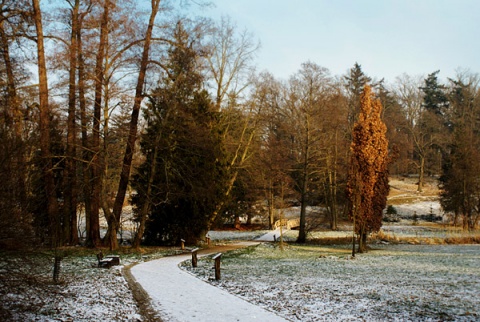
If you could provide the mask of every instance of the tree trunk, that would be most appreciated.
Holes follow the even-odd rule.
[[[78,20],[79,0],[76,0],[72,12],[72,20],[71,41],[69,51],[69,91],[68,106],[67,129],[67,139],[66,150],[64,188],[64,213],[63,228],[64,234],[63,238],[65,243],[74,245],[78,243],[77,222],[77,211],[76,170],[76,80],[77,60],[78,56],[77,51],[77,38]]]
[[[298,243],[306,243],[306,207],[308,187],[309,173],[309,163],[310,135],[309,120],[307,114],[306,121],[306,127],[303,165],[302,174],[303,178],[302,179],[300,192],[301,194],[301,204],[300,219],[299,234],[297,240]]]
[[[51,246],[57,246],[59,234],[59,210],[54,179],[52,157],[50,147],[50,118],[51,114],[48,99],[49,101],[47,71],[44,47],[44,41],[42,17],[39,0],[32,0],[33,12],[33,18],[35,23],[37,39],[37,52],[39,83],[39,107],[40,111],[39,116],[40,142],[41,155],[44,163],[43,172],[47,205],[47,211],[49,219],[51,242]]]
[[[331,209],[332,207],[331,214],[332,212],[331,219],[331,230],[338,230],[337,224],[338,218],[337,195],[337,171],[338,149],[338,131],[339,130],[335,129],[335,138],[334,155],[333,170],[331,173],[330,188],[331,186]]]
[[[78,63],[78,96],[80,112],[81,131],[82,153],[82,161],[81,165],[82,173],[83,195],[84,200],[85,218],[87,244],[90,243],[90,235],[91,227],[90,223],[91,215],[91,198],[90,169],[89,167],[91,156],[88,138],[87,123],[88,125],[86,106],[86,95],[85,97],[86,87],[85,82],[86,76],[81,33],[82,26],[81,25],[83,20],[79,19],[79,25],[77,29]]]
[[[330,158],[331,157],[327,156],[327,177],[325,185],[326,204],[330,223],[330,230],[337,230],[337,200],[336,193],[337,195],[336,180],[336,168],[332,169],[332,165],[330,163]]]
[[[252,213],[248,212],[247,215],[247,220],[246,224],[247,226],[251,226],[252,224],[252,217],[253,217]]]
[[[2,54],[3,61],[5,65],[4,67],[7,78],[7,89],[4,115],[5,119],[5,123],[10,127],[15,127],[15,133],[19,139],[22,135],[22,121],[16,89],[15,83],[14,72],[12,63],[10,55],[10,50],[9,41],[4,28],[4,20],[3,16],[0,22],[0,50]],[[12,116],[10,113],[12,110]]]
[[[143,89],[145,81],[145,77],[148,63],[150,47],[155,18],[159,10],[160,0],[151,0],[151,9],[152,9],[146,33],[140,66],[135,95],[134,103],[131,116],[129,131],[123,162],[118,189],[113,208],[113,212],[116,222],[120,222],[121,215],[128,185],[137,135],[138,120],[141,104],[144,97]],[[111,240],[111,249],[118,249],[118,243],[115,237],[115,240]],[[112,232],[116,234],[117,227],[113,227]]]
[[[367,232],[363,229],[362,229],[359,235],[359,240],[358,253],[363,253],[367,252],[367,236],[368,236]]]
[[[97,247],[100,243],[99,210],[101,206],[102,184],[102,160],[100,148],[100,130],[102,103],[102,91],[104,79],[104,63],[108,33],[109,11],[110,2],[107,0],[104,4],[102,19],[100,29],[100,36],[99,45],[96,58],[95,77],[95,86],[94,109],[93,118],[92,141],[91,150],[93,154],[91,162],[92,177],[91,179],[92,185],[91,194],[90,234],[89,232],[90,240],[89,246]]]
[[[157,141],[154,146],[154,151],[152,161],[151,169],[148,180],[146,193],[145,196],[145,200],[141,208],[139,216],[140,218],[139,226],[132,245],[133,248],[138,249],[140,246],[145,231],[146,221],[149,211],[150,211],[152,188],[156,171],[157,162],[156,162],[158,155],[158,151],[157,147],[159,143]]]
[[[108,84],[104,84],[103,89],[104,96],[103,117],[103,148],[100,154],[101,164],[101,205],[105,219],[107,220],[108,228],[105,236],[104,237],[103,243],[111,247],[112,243],[110,242],[113,238],[117,240],[117,234],[119,223],[115,222],[115,218],[111,209],[111,204],[109,194],[107,190],[108,184],[107,180],[109,168],[107,159],[109,154],[108,144],[109,140],[109,106],[108,102],[110,97]],[[111,230],[115,227],[117,227],[114,232]]]
[[[272,230],[274,229],[275,218],[274,217],[274,211],[275,207],[274,202],[274,196],[273,185],[272,180],[269,180],[268,195],[268,199],[267,197],[268,203],[269,223],[269,229]]]
[[[419,176],[418,182],[418,186],[417,191],[419,192],[423,192],[424,179],[425,163],[425,157],[422,153],[420,156]]]
[[[16,140],[20,145],[23,140],[22,136],[23,130],[23,118],[20,109],[20,103],[17,94],[14,75],[14,69],[10,55],[10,50],[9,41],[5,32],[3,16],[0,25],[0,46],[6,74],[7,78],[7,92],[5,98],[5,107],[4,116],[7,126],[14,128]],[[19,201],[19,206],[22,210],[22,214],[26,211],[27,199],[26,176],[26,166],[24,153],[22,151],[21,153],[17,153],[15,157],[18,169],[17,174],[17,180]],[[10,111],[12,111],[12,115],[10,117]]]

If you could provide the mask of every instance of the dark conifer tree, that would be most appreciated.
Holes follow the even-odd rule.
[[[189,243],[195,243],[201,238],[200,234],[205,231],[224,188],[224,156],[221,137],[217,124],[218,114],[215,110],[208,93],[203,87],[203,79],[199,63],[200,57],[182,23],[178,23],[174,35],[175,46],[170,49],[165,76],[157,89],[151,92],[149,106],[146,112],[147,128],[141,140],[141,148],[146,158],[145,162],[140,166],[132,184],[137,193],[133,200],[141,223],[145,226],[145,243],[150,244],[176,244],[183,238]],[[135,242],[139,243],[141,236]]]
[[[430,74],[429,74],[425,80],[425,86],[420,88],[425,93],[423,106],[429,111],[433,112],[438,115],[443,115],[445,112],[445,110],[448,106],[448,99],[446,95],[446,90],[445,86],[439,83],[437,75],[441,72],[438,70]]]
[[[443,155],[442,175],[440,179],[441,196],[440,201],[443,209],[447,212],[453,213],[455,226],[461,219],[464,230],[474,229],[480,219],[478,208],[480,197],[480,165],[478,161],[480,157],[480,136],[478,131],[480,123],[480,104],[478,96],[478,91],[473,84],[468,84],[461,80],[451,80],[452,88],[449,94],[449,99],[451,111],[449,118],[451,133]]]
[[[371,82],[371,78],[366,75],[363,71],[360,64],[356,62],[353,68],[351,68],[348,75],[344,77],[345,81],[345,86],[347,94],[348,102],[348,116],[349,133],[351,132],[359,114],[360,110],[360,98],[363,92],[365,85]]]

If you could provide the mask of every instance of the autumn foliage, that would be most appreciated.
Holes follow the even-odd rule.
[[[386,137],[387,128],[381,118],[382,106],[379,99],[375,97],[371,90],[370,86],[366,85],[360,99],[361,100],[360,113],[358,120],[355,124],[352,135],[351,154],[347,187],[347,193],[350,203],[350,216],[354,223],[355,232],[359,238],[359,252],[366,251],[366,239],[369,233],[378,231],[381,227],[382,221],[382,215],[389,189],[388,182],[388,165],[389,161],[388,150],[388,141]]]

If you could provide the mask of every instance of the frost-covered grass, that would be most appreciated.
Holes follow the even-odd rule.
[[[267,233],[269,231],[267,230],[244,231],[213,231],[213,230],[208,232],[208,236],[210,237],[212,241],[218,242],[221,241],[228,241],[249,240],[253,240]]]
[[[72,250],[61,262],[58,284],[53,282],[53,253],[48,251],[31,253],[25,252],[0,252],[0,321],[141,321],[142,319],[132,293],[122,273],[123,265],[148,259],[164,256],[165,252],[156,252],[144,255],[138,254],[121,254],[122,266],[114,266],[110,269],[98,268],[94,250]]]
[[[357,254],[356,259],[351,259],[349,247],[292,246],[286,246],[284,251],[274,244],[264,244],[257,247],[234,251],[226,254],[222,258],[222,280],[218,282],[211,281],[212,273],[210,260],[201,260],[198,268],[189,270],[200,277],[249,301],[276,312],[292,321],[345,320],[355,320],[381,321],[386,320],[415,321],[442,320],[475,321],[480,319],[480,245],[374,245],[377,249],[365,254]]]

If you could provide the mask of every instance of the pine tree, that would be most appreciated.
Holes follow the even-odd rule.
[[[366,252],[366,243],[368,234],[378,231],[381,226],[382,217],[389,189],[388,184],[388,142],[386,136],[386,126],[381,119],[382,107],[380,100],[374,97],[370,87],[366,85],[361,96],[359,120],[355,124],[352,137],[350,166],[347,187],[347,192],[350,202],[349,212],[354,224],[354,232],[359,236],[359,252]]]
[[[146,112],[148,125],[141,141],[141,149],[147,159],[139,168],[132,184],[137,193],[134,201],[140,221],[145,223],[145,241],[149,244],[174,244],[183,239],[190,243],[195,243],[201,238],[200,234],[205,231],[224,188],[224,156],[220,132],[217,129],[218,115],[207,92],[203,87],[203,79],[198,63],[199,57],[182,24],[178,23],[174,35],[176,46],[169,51],[169,58],[166,67],[167,75],[157,89],[151,93],[149,107]]]
[[[445,131],[449,126],[446,113],[449,105],[448,99],[446,95],[446,90],[444,85],[439,84],[437,74],[438,76],[439,70],[428,75],[424,82],[425,86],[420,88],[424,94],[423,105],[423,109],[418,122],[418,127],[420,134],[416,142],[416,152],[415,157],[418,162],[419,176],[418,187],[418,191],[422,193],[423,187],[425,172],[437,173],[441,172],[438,166],[441,162],[441,155],[440,150],[443,149],[443,144],[446,140]]]
[[[480,165],[478,161],[480,157],[480,137],[478,132],[480,116],[480,103],[477,96],[479,90],[471,82],[467,83],[461,80],[451,80],[453,86],[449,98],[451,112],[449,121],[452,131],[448,146],[444,154],[442,174],[440,178],[441,195],[440,200],[443,209],[454,214],[454,224],[456,225],[461,218],[464,230],[474,229],[480,219],[478,208],[478,202],[480,198]]]
[[[448,106],[448,99],[445,93],[445,86],[439,84],[437,75],[441,72],[438,70],[428,75],[428,76],[425,80],[425,86],[420,88],[425,94],[424,98],[424,102],[423,106],[429,111],[433,112],[438,115],[443,115],[445,111],[444,111]]]
[[[354,124],[357,120],[357,116],[359,115],[360,107],[360,98],[363,92],[365,85],[371,82],[371,78],[366,75],[363,71],[360,64],[356,62],[353,68],[350,69],[349,75],[344,77],[346,82],[345,87],[347,92],[348,102],[348,122],[350,130],[353,129]]]

